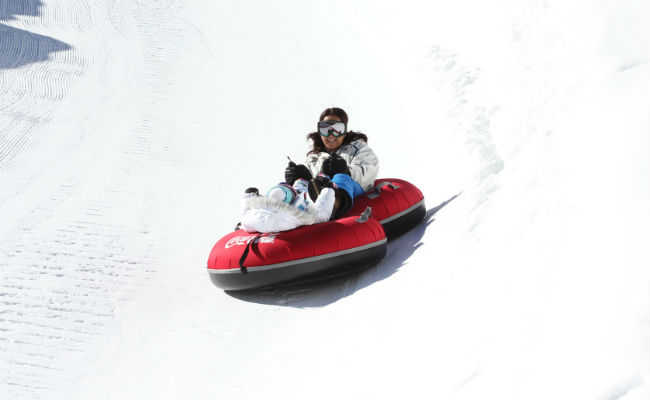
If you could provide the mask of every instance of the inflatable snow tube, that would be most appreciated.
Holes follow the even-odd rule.
[[[218,287],[224,290],[243,290],[274,286],[291,282],[322,278],[354,270],[377,262],[385,256],[387,239],[382,226],[377,220],[357,215],[319,224],[303,226],[293,230],[275,233],[259,234],[238,230],[227,235],[218,241],[213,248],[208,260],[208,271],[212,282]]]
[[[346,216],[357,215],[364,211],[368,206],[372,208],[372,218],[377,220],[381,223],[388,238],[392,239],[410,230],[422,221],[426,214],[426,210],[423,193],[415,186],[405,180],[389,178],[382,178],[375,181],[373,190],[355,198],[353,206]]]

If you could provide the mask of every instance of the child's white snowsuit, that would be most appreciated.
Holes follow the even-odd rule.
[[[335,193],[332,188],[324,188],[315,202],[312,202],[306,192],[299,193],[297,198],[290,204],[265,196],[252,196],[248,193],[242,198],[241,205],[242,212],[241,227],[249,232],[259,232],[263,233],[284,231],[293,229],[303,225],[308,225],[325,222],[330,219],[334,205]]]

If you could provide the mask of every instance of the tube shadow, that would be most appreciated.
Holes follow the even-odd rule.
[[[0,69],[9,69],[21,67],[27,64],[45,61],[49,58],[50,54],[54,52],[68,50],[73,47],[61,41],[52,38],[2,24],[0,24]],[[35,16],[40,15],[41,0],[18,0],[4,1],[0,1],[0,21],[5,21],[14,20],[16,15]]]
[[[437,206],[428,210],[423,221],[410,231],[388,243],[387,256],[375,266],[368,266],[357,271],[341,276],[320,281],[270,288],[246,291],[226,291],[227,294],[240,300],[261,304],[284,306],[301,308],[326,306],[350,295],[363,288],[389,277],[398,271],[422,244],[421,240],[428,226],[435,221],[434,215],[461,194],[459,193]]]

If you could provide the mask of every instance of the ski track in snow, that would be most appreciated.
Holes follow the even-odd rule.
[[[549,376],[563,381],[543,393],[557,393],[563,383],[579,394],[599,392],[602,399],[623,399],[647,389],[647,379],[633,366],[608,379],[606,392],[571,369],[586,363],[579,351],[598,351],[590,336],[604,335],[601,324],[582,329],[574,319],[590,312],[612,318],[603,300],[591,311],[586,304],[606,297],[605,289],[584,283],[582,270],[560,264],[544,250],[562,250],[558,240],[534,232],[554,232],[562,221],[562,211],[544,209],[547,191],[567,197],[574,187],[561,180],[562,164],[546,154],[555,139],[549,127],[585,68],[579,62],[573,74],[556,32],[566,21],[544,14],[562,8],[539,0],[519,5],[510,24],[514,57],[497,65],[512,68],[507,79],[489,70],[496,82],[521,86],[486,92],[483,71],[444,44],[418,54],[446,111],[452,132],[462,138],[464,154],[459,156],[471,176],[460,176],[462,194],[444,193],[445,199],[425,197],[429,208],[425,222],[389,244],[388,256],[372,269],[310,286],[224,294],[211,286],[200,264],[210,249],[192,242],[191,228],[208,237],[208,223],[193,221],[171,225],[182,233],[166,231],[159,226],[175,211],[184,218],[215,216],[205,212],[219,194],[212,184],[201,184],[202,211],[190,213],[191,199],[172,205],[179,182],[192,179],[191,160],[202,157],[203,168],[225,168],[205,174],[228,185],[237,167],[221,165],[239,157],[223,153],[241,149],[242,138],[228,132],[239,122],[224,122],[221,141],[192,137],[186,115],[167,115],[177,99],[170,98],[172,84],[186,85],[175,61],[195,41],[201,41],[215,62],[231,75],[241,67],[227,52],[255,63],[259,52],[274,53],[247,23],[254,7],[225,3],[209,12],[246,20],[208,33],[183,21],[183,5],[173,0],[142,2],[114,0],[89,4],[76,1],[17,0],[0,2],[0,239],[0,399],[71,398],[79,392],[112,398],[115,392],[159,398],[187,391],[212,396],[239,393],[231,378],[287,357],[290,363],[260,378],[277,391],[261,392],[254,387],[243,388],[244,397],[302,398],[334,395],[335,384],[315,394],[319,373],[337,372],[355,394],[391,394],[424,389],[462,399],[489,393],[511,398],[532,391]],[[363,37],[384,61],[402,38],[386,29],[386,25],[360,24]],[[238,80],[236,87],[219,84],[241,110],[238,119],[257,113],[247,93],[235,95],[248,82],[269,82],[267,76],[251,77],[246,72],[222,78]],[[444,232],[427,231],[446,204],[466,206],[452,216],[469,220],[469,225],[447,219]],[[158,257],[174,245],[184,259],[170,271]],[[470,242],[444,252],[456,228],[485,246]],[[281,379],[289,371],[307,383],[295,382],[288,395]],[[281,6],[269,20],[287,22],[301,14],[285,16]],[[386,75],[400,74],[408,59],[385,68]],[[237,218],[219,210],[218,228]],[[427,126],[428,115],[422,115],[423,137],[441,126]],[[646,64],[648,59],[623,64],[618,72]],[[627,328],[625,339],[648,328],[637,321],[639,328]],[[408,85],[423,82],[393,79],[408,94]],[[394,19],[376,10],[367,20]],[[370,387],[358,388],[358,379],[377,379]],[[413,162],[387,156],[387,160],[413,167]],[[609,269],[589,271],[605,281]],[[415,369],[391,370],[420,360]],[[124,386],[114,387],[115,377],[128,378]],[[617,351],[630,349],[607,337]],[[396,14],[406,21],[416,17],[406,11]],[[263,25],[266,15],[254,15],[253,21]],[[225,208],[229,201],[220,198],[215,206]],[[616,367],[586,370],[611,373]],[[493,387],[519,378],[511,387]],[[335,72],[323,62],[324,76]],[[527,207],[510,209],[517,199]],[[515,241],[526,232],[531,242]],[[265,131],[251,138],[269,140]],[[581,232],[563,235],[572,242]],[[286,41],[286,36],[269,36],[271,40]],[[191,101],[215,100],[220,94]],[[222,149],[203,150],[216,142]],[[155,275],[165,276],[158,288]],[[512,113],[504,118],[498,106]],[[400,346],[385,346],[396,338]],[[502,242],[513,245],[505,252]]]
[[[182,149],[170,149],[170,132],[160,128],[159,105],[168,93],[159,80],[166,80],[171,70],[167,61],[177,49],[168,39],[171,32],[181,30],[165,18],[163,10],[168,4],[141,5],[118,1],[112,4],[92,6],[76,1],[60,2],[43,7],[41,1],[0,2],[0,18],[8,25],[0,24],[0,85],[3,89],[3,100],[0,106],[0,298],[0,393],[2,398],[40,398],[65,397],[93,361],[104,337],[115,327],[115,306],[129,301],[155,270],[155,242],[150,236],[150,224],[160,194],[166,190],[154,184],[162,172],[173,178],[173,169],[181,160]],[[92,89],[69,92],[70,87],[86,75],[107,74],[108,58],[122,43],[112,45],[107,39],[126,27],[132,30],[121,34],[138,36],[129,52],[137,58],[139,42],[146,44],[141,54],[144,74],[131,76],[141,86],[136,101],[144,104],[144,110],[124,132],[114,132],[101,126],[104,117],[92,111],[94,105],[99,109],[111,108],[116,100]],[[71,43],[47,36],[51,30],[71,37],[82,31],[93,38],[87,42]],[[62,107],[83,112],[66,114],[67,122],[53,122],[54,113]],[[102,157],[102,146],[121,145],[109,160]],[[109,163],[114,166],[108,177],[94,162]],[[84,152],[97,147],[93,156]]]
[[[20,154],[24,154],[36,144],[46,133],[45,127],[51,116],[52,110],[63,97],[72,79],[83,71],[83,66],[77,65],[81,60],[71,52],[71,46],[58,40],[23,29],[0,24],[0,84],[3,88],[3,100],[0,110],[3,119],[0,132],[0,173],[4,175],[21,168],[24,163],[15,158]],[[21,15],[38,16],[38,10],[41,5],[41,1],[28,1],[24,2],[3,2],[0,6],[0,20],[11,21]],[[47,30],[40,18],[30,18],[30,29]],[[51,58],[51,62],[47,63],[42,62]],[[79,11],[73,6],[72,11]]]

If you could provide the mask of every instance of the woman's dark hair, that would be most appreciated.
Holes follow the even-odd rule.
[[[306,155],[315,154],[327,151],[321,139],[321,135],[317,132],[310,132],[306,138],[308,142],[311,138],[312,144],[312,149]],[[347,125],[348,121],[348,115],[343,109],[334,107],[332,108],[328,108],[323,111],[320,116],[319,121],[323,121],[328,116],[336,116]],[[343,139],[342,146],[357,140],[362,140],[367,143],[367,136],[360,132],[348,131]]]
[[[335,116],[339,118],[340,120],[346,124],[348,123],[348,115],[343,109],[334,107],[332,108],[328,108],[323,111],[320,116],[319,121],[323,121],[326,117],[331,116]]]

